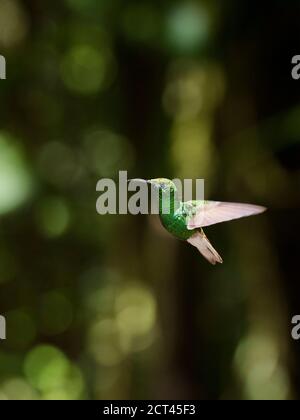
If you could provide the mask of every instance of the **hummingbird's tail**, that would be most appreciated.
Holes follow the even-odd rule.
[[[187,240],[190,244],[196,247],[199,251],[210,263],[214,265],[217,263],[223,263],[223,261],[221,257],[218,253],[214,248],[206,236],[202,229],[198,231]]]

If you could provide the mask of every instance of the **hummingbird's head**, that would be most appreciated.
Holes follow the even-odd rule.
[[[151,179],[147,181],[149,183],[164,193],[165,192],[169,193],[170,192],[176,192],[177,190],[176,186],[175,186],[174,182],[166,178],[158,178],[154,179]]]
[[[174,182],[166,178],[158,178],[154,179],[147,180],[143,179],[132,179],[128,181],[134,181],[142,183],[146,183],[153,187],[158,192],[160,201],[159,204],[159,210],[165,214],[169,214],[177,209],[180,202],[177,196],[177,190],[176,186]]]
[[[159,178],[147,180],[138,178],[134,178],[136,179],[132,179],[128,180],[128,182],[132,181],[134,182],[147,183],[154,186],[154,187],[163,192],[176,192],[177,190],[176,186],[174,182],[166,178]]]

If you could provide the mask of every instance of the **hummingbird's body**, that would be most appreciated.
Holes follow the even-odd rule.
[[[162,224],[169,233],[181,240],[185,240],[197,248],[206,259],[213,264],[224,262],[218,253],[213,247],[206,236],[202,228],[208,226],[218,223],[252,215],[261,213],[266,210],[264,207],[248,204],[232,203],[222,203],[224,202],[197,200],[184,202],[180,201],[175,184],[168,179],[160,178],[146,181],[159,189],[159,214]]]

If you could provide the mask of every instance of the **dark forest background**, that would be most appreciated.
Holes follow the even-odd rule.
[[[0,399],[182,399],[297,399],[300,395],[300,344],[291,339],[291,318],[300,312],[299,259],[300,107],[299,99],[300,81],[292,80],[292,56],[300,54],[299,29],[300,5],[298,1],[209,0],[205,1],[151,0],[0,0],[0,52],[7,60],[7,80],[0,80],[0,313],[7,318],[7,341],[0,341]],[[261,216],[218,225],[207,229],[207,234],[224,259],[223,266],[211,267],[193,248],[170,237],[160,226],[155,217],[123,215],[99,216],[96,212],[96,182],[103,177],[118,179],[118,170],[128,170],[130,177],[205,178],[206,199],[249,202],[268,206],[268,212]]]

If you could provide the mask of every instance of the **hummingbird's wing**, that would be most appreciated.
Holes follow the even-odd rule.
[[[219,223],[244,217],[258,214],[263,212],[267,209],[261,206],[249,204],[220,202],[214,201],[192,201],[184,203],[187,216],[187,227],[190,231],[196,228],[208,226]]]

